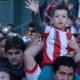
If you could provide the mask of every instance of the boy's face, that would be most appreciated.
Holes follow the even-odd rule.
[[[66,25],[68,22],[68,14],[67,10],[61,9],[63,10],[55,10],[53,16],[53,22],[55,27],[60,29],[63,30],[64,30]]]
[[[73,75],[74,71],[72,67],[65,66],[61,65],[54,75],[55,80],[72,80],[73,79]]]

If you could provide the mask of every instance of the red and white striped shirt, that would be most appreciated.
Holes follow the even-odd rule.
[[[72,50],[68,45],[68,40],[70,40],[74,39],[74,38],[69,31],[66,30],[64,31],[58,29],[54,29],[56,28],[50,26],[46,26],[45,32],[43,33],[44,43],[43,56],[43,65],[50,64],[51,64],[60,56],[66,55]]]

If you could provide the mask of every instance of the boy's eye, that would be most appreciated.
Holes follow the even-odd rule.
[[[66,16],[61,16],[64,18],[66,18]]]
[[[60,17],[56,15],[55,17],[57,18]]]

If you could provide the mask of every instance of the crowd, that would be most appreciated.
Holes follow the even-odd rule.
[[[1,27],[0,30],[0,80],[79,80],[80,78],[80,0],[52,0],[51,3],[47,4],[44,8],[39,5],[40,0],[29,0],[25,2],[26,6],[25,7],[30,10],[32,11],[32,17],[33,21],[26,27],[28,28],[23,37],[19,33],[15,33],[14,29],[13,31],[14,25],[12,24],[7,24],[7,29]],[[40,9],[43,8],[43,10]]]

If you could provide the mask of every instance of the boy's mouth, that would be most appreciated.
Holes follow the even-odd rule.
[[[64,24],[62,22],[58,22],[58,24]]]

